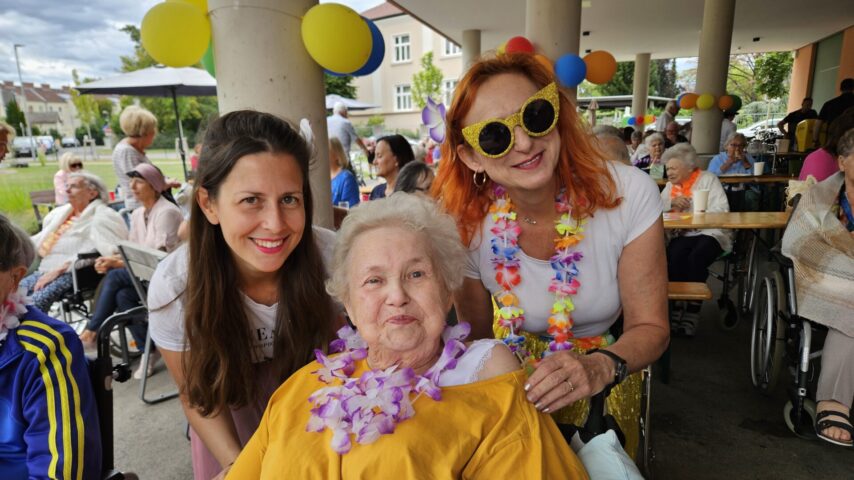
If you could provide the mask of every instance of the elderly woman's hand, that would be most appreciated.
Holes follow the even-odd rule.
[[[691,199],[682,195],[671,200],[671,208],[675,211],[686,211],[691,208]]]
[[[101,274],[105,274],[108,270],[116,268],[120,268],[124,266],[123,262],[120,258],[114,257],[109,257],[103,256],[98,258],[95,262],[94,267],[97,272]]]
[[[614,362],[604,355],[583,355],[570,351],[561,351],[548,356],[542,360],[530,377],[525,387],[528,400],[535,404],[537,409],[546,413],[553,412],[583,398],[588,398],[598,393],[611,383],[614,377]]]
[[[47,272],[41,276],[33,287],[34,291],[39,291],[46,287],[49,284],[57,279],[61,275],[66,272],[68,267],[66,263],[66,265],[62,266],[57,269]]]

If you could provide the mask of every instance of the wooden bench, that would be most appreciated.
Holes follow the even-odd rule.
[[[40,190],[38,191],[33,191],[29,192],[31,202],[40,231],[42,229],[43,218],[41,208],[46,208],[47,213],[55,207],[55,190]]]
[[[710,300],[712,297],[712,292],[706,284],[701,282],[668,282],[668,299],[671,301],[697,301]]]

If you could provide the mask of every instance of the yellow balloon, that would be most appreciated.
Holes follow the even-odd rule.
[[[210,24],[205,13],[192,4],[180,2],[166,2],[154,6],[146,13],[141,25],[141,38],[143,47],[155,60],[164,65],[175,67],[184,67],[198,63],[205,52],[210,42],[211,34]]]
[[[308,10],[303,18],[301,28],[301,36],[306,49],[310,55],[319,65],[328,70],[340,73],[351,73],[364,66],[370,55],[372,48],[372,35],[368,25],[354,10],[339,4],[328,3],[317,5]]]
[[[502,42],[498,47],[496,51],[497,56],[501,56],[505,54],[506,52],[506,42]]]
[[[208,11],[208,7],[207,0],[165,0],[168,2],[181,3],[185,3],[189,4],[194,5],[207,15]]]
[[[650,114],[646,114],[644,118],[644,123],[646,124],[650,124],[654,123],[655,119],[654,115]]]
[[[715,97],[711,94],[706,93],[699,96],[696,101],[696,107],[701,110],[706,110],[711,108],[715,103]]]

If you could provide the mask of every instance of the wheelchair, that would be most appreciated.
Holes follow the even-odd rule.
[[[810,439],[815,438],[816,402],[809,397],[815,397],[815,386],[819,374],[821,350],[827,330],[826,328],[798,315],[794,266],[791,260],[782,254],[778,245],[771,250],[772,258],[779,268],[762,280],[753,319],[750,354],[750,370],[752,384],[763,394],[770,395],[774,390],[783,372],[792,372],[793,378],[787,390],[789,398],[783,409],[784,419],[788,428],[798,437]],[[795,208],[798,200],[797,196],[794,202]]]

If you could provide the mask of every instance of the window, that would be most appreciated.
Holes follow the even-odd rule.
[[[455,56],[460,55],[462,51],[460,46],[447,39],[444,39],[444,56]]]
[[[410,85],[406,84],[402,85],[397,85],[395,88],[395,111],[404,111],[411,110],[413,105]]]
[[[400,35],[394,36],[394,61],[395,63],[411,61],[410,37],[409,33]]]
[[[451,102],[452,102],[455,89],[458,83],[458,80],[444,80],[442,84],[442,98],[444,103],[446,107],[450,106]]]

